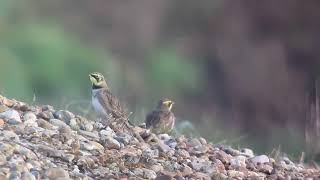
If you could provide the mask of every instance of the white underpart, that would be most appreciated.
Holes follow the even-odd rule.
[[[97,89],[96,90],[92,90],[92,104],[95,111],[101,115],[105,116],[108,115],[104,108],[101,105],[99,101],[96,96],[96,94],[101,90]]]
[[[174,120],[171,126],[171,129],[173,129],[175,124],[175,122]],[[173,120],[173,117],[172,118]]]

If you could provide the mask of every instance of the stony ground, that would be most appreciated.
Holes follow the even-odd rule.
[[[105,127],[101,124],[73,114],[65,110],[56,110],[50,106],[32,106],[0,96],[0,179],[21,179],[26,180],[45,179],[56,180],[79,179],[171,179],[290,179],[320,179],[320,170],[308,168],[301,164],[295,164],[286,157],[271,158],[265,155],[256,155],[251,149],[233,149],[227,146],[210,144],[204,138],[189,139],[182,136],[175,138],[165,134],[156,136],[148,142],[141,142],[130,133],[116,132],[109,127]],[[146,130],[136,126],[133,131],[142,134]]]

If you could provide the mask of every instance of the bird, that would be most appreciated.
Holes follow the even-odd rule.
[[[157,105],[156,108],[147,115],[145,120],[146,128],[152,132],[156,134],[170,133],[173,128],[175,123],[175,116],[173,112],[171,112],[174,102],[166,98],[163,98],[159,100]]]
[[[140,142],[144,141],[138,132],[134,131],[134,125],[130,123],[128,119],[130,114],[126,112],[124,108],[121,105],[119,100],[112,94],[104,77],[101,73],[97,72],[94,72],[89,74],[89,78],[92,84],[92,105],[94,109],[98,114],[101,117],[107,119],[111,117],[114,120],[116,120],[116,125],[122,124],[120,125],[122,129],[125,125],[127,129],[127,131],[128,131],[134,135]],[[113,130],[119,131],[118,127],[116,127],[111,123],[107,122],[109,123],[106,125],[113,126]]]
[[[111,92],[104,77],[101,73],[97,72],[89,73],[89,77],[92,84],[92,105],[94,109],[100,116],[105,117],[111,116],[112,118],[117,119],[122,118],[127,119],[128,115],[123,108],[120,103],[120,102]]]

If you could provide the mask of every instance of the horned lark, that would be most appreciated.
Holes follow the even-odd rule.
[[[171,110],[173,106],[174,102],[168,99],[164,98],[165,99],[161,99],[158,103],[156,109],[149,113],[146,118],[146,128],[151,130],[154,134],[168,133],[173,129],[175,122],[175,117]]]
[[[93,107],[98,114],[103,117],[107,117],[110,116],[115,119],[123,118],[126,119],[127,115],[124,110],[120,104],[119,100],[111,93],[103,75],[100,73],[97,72],[89,74],[90,81],[92,82],[92,103]]]
[[[103,75],[100,73],[97,72],[89,74],[90,81],[92,82],[92,104],[96,112],[103,118],[107,118],[111,117],[112,119],[117,121],[116,124],[117,125],[121,124],[126,126],[128,131],[131,131],[136,138],[141,142],[143,142],[143,140],[140,135],[140,134],[135,131],[134,131],[132,126],[128,120],[128,115],[121,105],[120,104],[119,100],[111,93]],[[108,123],[114,130],[118,131],[119,126],[117,127],[113,126],[109,121]]]

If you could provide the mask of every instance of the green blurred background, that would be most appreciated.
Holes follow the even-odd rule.
[[[320,62],[320,55],[318,51],[320,40],[318,34],[320,27],[318,22],[320,3],[314,2],[265,0],[257,3],[253,0],[236,2],[229,0],[193,1],[177,0],[151,1],[147,0],[135,1],[68,0],[43,1],[31,0],[20,1],[14,0],[0,0],[0,93],[8,97],[36,104],[52,104],[58,109],[67,109],[84,114],[90,106],[91,91],[88,76],[89,72],[98,71],[104,73],[112,90],[133,114],[131,120],[137,123],[143,122],[147,112],[152,109],[159,98],[166,97],[173,99],[176,103],[174,111],[178,119],[178,130],[192,136],[203,136],[215,143],[225,143],[242,147],[249,146],[262,153],[267,153],[280,146],[283,151],[296,156],[304,150],[316,155],[319,151],[318,143],[320,127],[314,126],[320,119],[318,114],[314,111]]]

